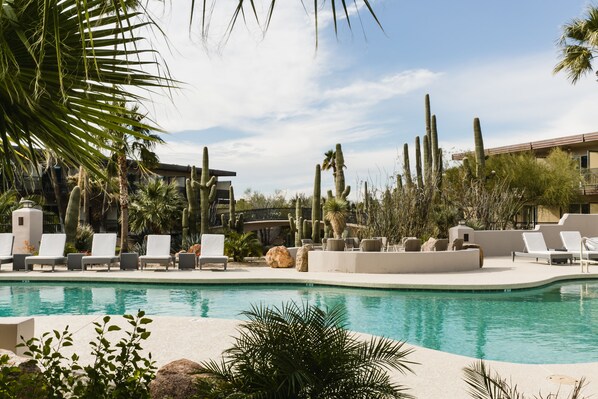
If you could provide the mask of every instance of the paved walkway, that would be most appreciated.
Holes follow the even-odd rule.
[[[0,280],[16,280],[23,281],[44,280],[67,281],[79,280],[88,281],[119,281],[188,283],[281,282],[300,282],[335,285],[400,288],[473,289],[511,289],[541,285],[562,279],[598,278],[598,266],[590,267],[591,274],[581,274],[579,266],[550,266],[525,259],[512,262],[510,258],[489,258],[481,271],[439,274],[371,275],[364,274],[299,273],[291,269],[273,269],[248,265],[232,266],[227,272],[217,271],[134,271],[40,272],[0,272]],[[230,320],[172,317],[153,317],[154,321],[150,326],[152,334],[144,346],[151,353],[159,366],[180,358],[188,358],[195,361],[217,358],[223,350],[230,346],[237,331],[238,321]],[[412,394],[419,398],[468,398],[466,385],[463,379],[462,367],[474,363],[475,359],[417,347],[411,359],[421,364],[413,367],[415,374],[394,376],[411,389]],[[571,385],[567,384],[570,380],[586,376],[590,381],[583,393],[594,398],[598,393],[598,363],[566,365],[529,365],[495,362],[488,362],[506,378],[510,379],[529,395],[536,394],[541,390],[544,395],[560,388],[565,398]],[[98,316],[52,316],[48,317],[36,317],[36,335],[69,325],[74,334],[74,349],[82,357],[82,361],[89,361],[88,344],[94,336],[92,321],[102,318]],[[121,317],[113,317],[114,321],[124,324]]]

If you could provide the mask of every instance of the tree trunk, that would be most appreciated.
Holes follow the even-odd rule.
[[[53,158],[50,158],[50,164],[48,168],[50,173],[50,177],[55,197],[56,204],[58,209],[58,214],[59,220],[61,227],[61,231],[64,231],[64,211],[62,205],[62,200],[59,183],[53,164]]]
[[[81,196],[80,217],[80,223],[84,224],[88,223],[89,219],[88,212],[88,186],[87,188],[88,178],[84,168],[80,165],[78,181],[79,188],[80,186],[82,198]]]
[[[120,219],[121,225],[120,233],[121,235],[120,246],[120,253],[128,252],[128,209],[129,199],[127,173],[127,163],[125,155],[118,155],[118,173],[120,194],[119,197],[121,215]]]

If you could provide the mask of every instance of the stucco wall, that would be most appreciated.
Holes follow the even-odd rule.
[[[330,272],[387,274],[396,273],[431,273],[454,272],[479,269],[479,250],[475,249],[457,251],[423,252],[371,252],[349,251],[340,252],[328,251],[309,251],[308,256],[309,272]]]

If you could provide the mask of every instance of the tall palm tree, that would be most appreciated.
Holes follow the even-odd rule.
[[[566,71],[570,80],[574,84],[583,76],[593,70],[592,63],[593,59],[598,55],[598,6],[590,5],[584,18],[578,18],[574,19],[563,27],[563,32],[558,44],[561,49],[560,60],[554,69],[554,73]]]
[[[322,163],[322,170],[328,170],[332,169],[333,172],[333,176],[336,176],[336,152],[332,149],[327,151],[324,155],[325,155],[325,157]]]
[[[129,205],[129,183],[128,179],[129,169],[129,160],[135,161],[140,173],[148,173],[150,168],[157,165],[159,161],[158,156],[153,150],[157,144],[162,144],[163,140],[156,134],[151,133],[147,130],[139,125],[139,119],[144,117],[138,113],[137,105],[133,109],[129,110],[125,108],[125,113],[121,116],[123,124],[130,123],[129,127],[134,134],[128,134],[118,130],[111,132],[115,139],[111,142],[111,148],[112,152],[108,166],[109,174],[118,176],[119,186],[120,224],[120,246],[121,252],[128,252],[129,215],[128,211]]]
[[[140,185],[135,193],[131,198],[130,211],[130,229],[135,233],[146,233],[159,234],[170,233],[180,216],[183,206],[183,198],[174,180],[170,184],[158,179],[150,179],[145,183]]]
[[[171,87],[173,82],[162,75],[162,68],[155,54],[143,39],[144,29],[155,25],[145,13],[121,8],[121,0],[20,0],[1,3],[0,16],[0,120],[0,168],[4,175],[12,177],[12,163],[36,162],[36,149],[43,148],[52,150],[58,158],[70,164],[83,165],[89,170],[98,173],[107,139],[116,139],[115,132],[123,134],[139,134],[132,131],[132,126],[150,128],[137,118],[133,124],[123,124],[121,116],[124,106],[119,102],[114,102],[114,97],[123,98],[126,103],[139,99],[140,93],[160,87]]]

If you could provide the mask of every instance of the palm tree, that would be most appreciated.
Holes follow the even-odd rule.
[[[124,104],[114,100],[123,98],[125,104],[139,101],[144,93],[155,92],[156,88],[171,88],[176,85],[159,55],[144,38],[142,30],[146,33],[162,32],[153,17],[135,0],[36,0],[2,2],[0,16],[0,126],[0,171],[6,178],[13,179],[13,167],[14,163],[37,162],[36,150],[42,148],[53,151],[59,159],[70,165],[81,165],[94,174],[101,174],[101,165],[108,142],[119,140],[115,133],[136,135],[131,127],[136,126],[140,131],[158,129],[142,122],[140,117],[132,118],[133,123],[123,123],[121,116],[126,110]],[[233,29],[240,15],[245,19],[244,5],[248,3],[257,21],[267,30],[275,8],[275,0],[271,0],[266,17],[260,21],[253,1],[238,0],[230,20],[229,31]],[[216,0],[190,1],[191,23],[197,11],[201,16],[202,33],[207,37],[211,11]],[[336,32],[338,19],[344,18],[350,27],[353,16],[348,12],[348,1],[341,0],[342,11],[337,12],[337,1],[330,2]],[[318,31],[318,11],[322,2],[314,0],[316,34]],[[368,0],[361,0],[376,21],[380,25]]]
[[[143,39],[143,30],[156,25],[146,13],[124,9],[120,0],[38,0],[2,2],[0,17],[0,117],[0,169],[6,177],[13,177],[12,164],[37,161],[37,149],[44,148],[52,151],[58,158],[69,164],[82,165],[92,172],[99,174],[101,161],[105,158],[102,151],[108,149],[106,142],[118,140],[116,134],[139,134],[132,131],[132,127],[151,129],[137,118],[130,124],[122,124],[123,103],[114,102],[114,98],[123,98],[126,103],[136,100],[145,91],[174,86],[172,80],[163,77],[160,63],[152,50]]]
[[[346,227],[346,220],[349,210],[349,206],[347,201],[339,199],[333,197],[327,199],[323,207],[325,220],[330,222],[336,239],[342,238],[342,235]]]
[[[175,181],[167,183],[162,180],[155,179],[151,179],[144,184],[140,185],[135,193],[131,198],[130,210],[130,225],[131,231],[138,234],[145,233],[159,234],[168,233],[173,229],[182,211],[183,205],[183,198]]]
[[[469,388],[469,396],[475,399],[524,399],[528,398],[543,399],[556,399],[561,398],[559,390],[555,393],[550,393],[545,396],[541,395],[528,396],[519,391],[516,385],[512,386],[512,383],[501,377],[498,373],[494,372],[488,367],[486,363],[481,360],[465,368],[464,367],[465,381]],[[586,396],[582,396],[582,390],[586,384],[585,378],[582,378],[576,381],[572,389],[566,399],[580,399],[589,398]]]
[[[128,179],[129,169],[129,159],[134,160],[138,169],[142,173],[147,173],[150,168],[158,164],[159,160],[157,155],[153,151],[155,145],[163,143],[163,140],[156,134],[151,133],[144,128],[140,127],[136,118],[144,118],[138,112],[137,105],[133,109],[129,110],[125,108],[126,113],[121,116],[122,123],[130,123],[129,129],[133,134],[122,133],[121,131],[114,131],[110,134],[116,139],[112,143],[111,149],[112,153],[108,167],[109,173],[118,175],[119,187],[120,223],[121,224],[120,235],[121,235],[120,244],[121,253],[128,251],[129,215],[128,213],[129,203],[129,183]]]
[[[574,84],[583,76],[593,70],[592,65],[592,61],[598,54],[598,6],[590,5],[587,11],[587,15],[582,19],[578,18],[574,19],[563,27],[563,33],[558,43],[561,49],[560,62],[554,67],[554,73],[566,71],[570,80]]]
[[[226,237],[225,246],[225,254],[230,257],[232,257],[234,262],[244,262],[245,257],[254,256],[262,256],[262,245],[253,232],[249,232],[241,234],[232,230]]]
[[[325,157],[322,163],[322,170],[328,170],[332,169],[333,173],[333,176],[336,176],[336,152],[333,150],[328,150],[324,155],[326,156]]]
[[[241,314],[249,320],[241,325],[239,337],[231,348],[225,351],[224,357],[220,362],[210,361],[202,365],[209,377],[200,379],[198,394],[202,397],[225,398],[237,397],[326,399],[339,398],[411,398],[402,385],[391,381],[387,371],[397,370],[403,373],[410,372],[409,364],[414,363],[405,359],[413,350],[404,348],[404,343],[381,337],[374,337],[369,340],[361,340],[346,329],[345,314],[341,305],[327,311],[305,304],[301,306],[291,302],[278,307],[270,308],[254,306]]]

